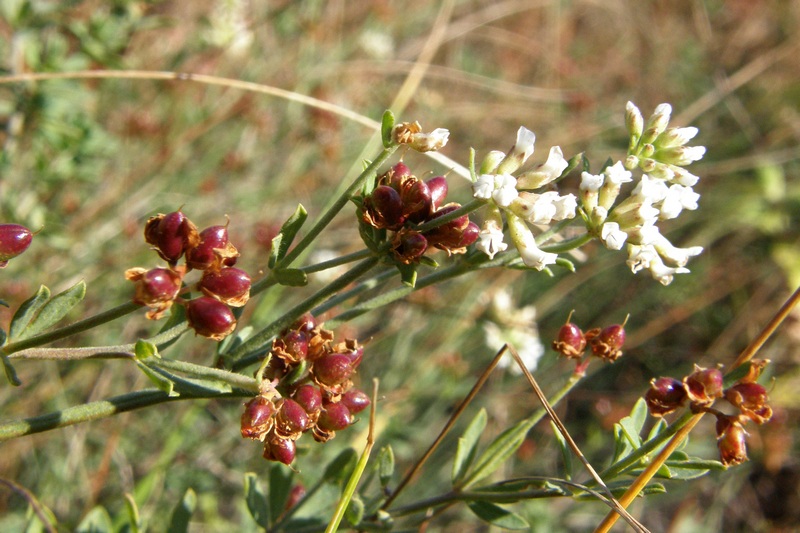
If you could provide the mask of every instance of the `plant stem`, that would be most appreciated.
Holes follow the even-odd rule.
[[[414,228],[416,231],[423,232],[434,228],[473,212],[484,206],[487,202],[486,200],[478,199],[472,199],[471,201],[451,212],[428,221]]]

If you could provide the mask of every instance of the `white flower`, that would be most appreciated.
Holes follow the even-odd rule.
[[[697,209],[698,205],[699,194],[694,192],[690,187],[675,184],[670,186],[666,195],[659,205],[660,215],[660,219],[664,220],[676,218],[680,214],[683,209],[693,210]]]
[[[510,344],[514,346],[527,369],[532,372],[536,369],[539,359],[544,355],[545,350],[535,329],[527,329],[519,327],[503,329],[493,322],[485,322],[483,327],[486,338],[486,345],[496,351],[506,344]],[[500,368],[510,368],[512,373],[521,374],[522,372],[515,360],[508,354],[497,363]]]
[[[524,127],[519,127],[515,144],[497,168],[496,172],[500,174],[511,174],[520,168],[534,152],[535,134],[531,131]]]
[[[561,221],[561,220],[574,218],[576,214],[577,202],[576,196],[572,194],[568,194],[563,196],[560,196],[553,201],[553,205],[555,206],[556,212],[553,217],[553,220]]]
[[[656,259],[660,261],[658,254],[654,247],[651,245],[646,245],[642,246],[629,244],[628,249],[629,258],[626,262],[631,269],[631,271],[635,274],[644,269],[649,269],[652,262]]]
[[[638,196],[653,203],[657,203],[663,200],[666,196],[668,192],[668,187],[664,181],[659,179],[655,179],[646,174],[643,174],[641,179],[631,193],[632,196]]]
[[[704,146],[677,146],[675,147],[660,149],[654,153],[653,158],[662,163],[680,167],[685,166],[701,159],[704,155],[706,150]]]
[[[608,248],[614,250],[620,250],[624,244],[628,236],[625,232],[621,231],[618,224],[613,222],[605,222],[601,229],[601,238],[606,246]]]
[[[549,224],[556,212],[556,208],[553,204],[552,199],[553,195],[558,196],[557,192],[552,191],[542,194],[523,192],[509,205],[509,209],[515,214],[521,217],[532,224]]]
[[[598,192],[603,183],[604,179],[604,175],[594,175],[584,171],[581,175],[581,183],[579,188],[581,193],[581,200],[583,208],[587,213],[591,213],[594,208],[598,205]]]
[[[649,224],[645,225],[630,228],[626,228],[626,233],[628,236],[628,240],[629,244],[640,245],[640,246],[647,245],[652,245],[655,241],[661,237],[658,226],[654,224]]]
[[[551,148],[546,162],[531,171],[524,173],[518,177],[518,188],[523,189],[536,189],[550,183],[562,175],[561,174],[567,167],[569,163],[564,157],[561,148],[556,146]]]
[[[516,188],[517,179],[508,174],[499,174],[494,176],[494,190],[492,194],[492,198],[497,205],[501,207],[508,207],[514,199],[518,197],[518,192]]]
[[[653,242],[653,246],[660,256],[678,267],[684,267],[688,262],[690,257],[696,256],[703,252],[703,247],[697,246],[686,248],[679,248],[674,246],[667,238],[662,235]]]
[[[488,153],[484,158],[481,164],[479,171],[482,174],[494,174],[497,168],[501,161],[505,158],[506,154],[504,152],[497,150],[493,150]]]
[[[657,140],[658,148],[667,148],[677,146],[682,146],[686,144],[698,134],[699,130],[695,127],[685,127],[681,128],[668,128]]]
[[[686,267],[669,267],[664,264],[660,257],[656,256],[650,263],[649,267],[652,277],[658,281],[663,285],[669,285],[673,280],[675,274],[687,273],[691,272]]]
[[[476,248],[488,255],[491,260],[498,253],[507,249],[507,244],[505,243],[502,228],[503,222],[502,215],[498,207],[490,204],[487,211],[484,221],[483,226],[476,243]]]
[[[602,186],[599,191],[599,196],[598,203],[607,209],[611,208],[619,194],[620,190],[622,184],[632,181],[632,173],[624,168],[621,162],[619,161],[612,166],[607,167],[604,172],[604,181]]]
[[[492,198],[492,194],[495,186],[495,176],[492,174],[481,174],[473,184],[473,197],[487,200]]]
[[[670,180],[674,183],[685,186],[689,187],[693,187],[699,181],[699,177],[691,173],[680,167],[671,167],[673,174]]]
[[[548,265],[556,263],[557,254],[545,252],[539,249],[530,230],[523,220],[512,213],[507,212],[507,220],[510,233],[513,243],[519,252],[524,264],[529,267],[534,268],[541,271]]]
[[[422,132],[419,122],[405,122],[397,124],[393,127],[392,134],[395,141],[400,144],[407,144],[416,151],[425,152],[438,150],[447,144],[449,136],[449,130],[442,128],[438,128],[429,133]]]
[[[638,196],[631,196],[622,202],[613,210],[609,216],[610,220],[617,222],[623,230],[636,226],[653,225],[658,220],[659,210],[653,206],[649,200]]]
[[[630,135],[637,138],[642,135],[644,119],[638,107],[629,100],[626,104],[626,112],[625,116],[626,126]]]

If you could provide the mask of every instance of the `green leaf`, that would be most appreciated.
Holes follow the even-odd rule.
[[[561,267],[572,273],[576,272],[576,267],[572,261],[564,257],[557,257],[555,263],[556,265]]]
[[[393,450],[390,445],[385,445],[380,451],[378,458],[378,474],[380,483],[383,488],[386,488],[391,481],[395,470],[395,460]]]
[[[86,283],[82,280],[72,287],[50,298],[38,311],[23,330],[19,334],[18,339],[28,338],[49,328],[58,322],[76,305],[82,301],[85,296],[86,290]]]
[[[125,509],[128,515],[127,528],[131,533],[139,533],[142,529],[142,521],[140,515],[139,510],[134,498],[131,494],[125,493]]]
[[[0,359],[3,365],[6,377],[10,383],[14,386],[20,386],[22,383],[18,377],[15,370],[8,357],[5,353],[0,350]]]
[[[134,349],[134,353],[137,360],[144,361],[151,357],[160,358],[156,345],[145,340],[139,339],[135,344]]]
[[[394,145],[394,141],[392,133],[395,123],[395,117],[391,110],[386,110],[383,114],[381,122],[381,137],[384,148],[388,148]]]
[[[273,238],[268,265],[270,269],[274,269],[275,265],[284,258],[295,237],[308,217],[308,213],[301,203],[298,206],[293,214],[284,222],[278,235]]]
[[[481,501],[473,501],[467,503],[468,508],[479,518],[490,524],[504,529],[515,530],[529,529],[531,525],[519,515],[492,503]]]
[[[555,424],[551,420],[550,424],[557,442],[561,451],[565,469],[565,479],[570,480],[573,471],[572,454],[571,450],[570,450],[564,437]]]
[[[265,529],[269,528],[270,520],[269,507],[267,498],[259,482],[256,474],[252,472],[245,473],[245,485],[244,483],[246,504],[251,515],[257,524],[261,527]]]
[[[451,477],[453,485],[456,485],[462,481],[474,459],[479,439],[485,429],[487,422],[487,415],[485,409],[481,409],[472,420],[458,441],[457,449],[454,459]]]
[[[353,494],[346,510],[345,511],[345,518],[350,525],[355,526],[361,523],[362,519],[363,519],[365,507],[363,502],[357,494]]]
[[[161,390],[166,393],[171,397],[179,396],[178,392],[174,390],[174,382],[148,366],[148,365],[137,359],[136,362],[137,366],[159,390]]]
[[[432,258],[428,256],[423,256],[419,258],[420,264],[434,269],[438,268],[440,266],[438,262]]]
[[[585,153],[581,152],[572,157],[568,160],[568,164],[564,171],[561,173],[560,177],[564,177],[566,176],[584,162],[584,154]]]
[[[273,270],[273,276],[278,284],[288,286],[304,286],[308,284],[307,274],[300,269],[290,268],[286,268],[284,269],[279,269]]]
[[[475,468],[467,477],[463,485],[465,487],[474,483],[488,476],[501,466],[522,444],[528,432],[532,428],[533,424],[532,419],[524,419],[512,427],[507,429],[494,440],[481,455],[476,462]]]
[[[630,454],[634,449],[631,445],[630,441],[627,437],[621,425],[617,423],[613,427],[615,448],[612,463],[614,463]]]
[[[75,531],[78,533],[113,533],[113,527],[111,519],[106,509],[101,506],[96,506],[88,513],[80,523]]]
[[[278,517],[284,510],[290,494],[292,486],[293,471],[282,464],[273,464],[270,469],[269,478],[269,502],[270,516]]]
[[[622,480],[606,484],[615,497],[620,497],[626,492],[632,481]],[[662,494],[667,492],[663,484],[650,482],[637,496],[640,497],[655,494]],[[581,501],[594,500],[598,498],[593,494],[584,492],[574,496],[574,499]],[[600,494],[604,494],[602,491]]]
[[[188,531],[189,523],[192,515],[196,507],[197,501],[195,492],[189,487],[185,493],[182,499],[175,508],[171,517],[167,533],[184,533]]]
[[[10,338],[15,339],[19,337],[33,318],[50,298],[50,291],[46,286],[41,285],[38,291],[26,301],[22,303],[12,318],[9,330],[9,334]]]
[[[749,373],[751,368],[751,362],[747,362],[742,364],[733,370],[724,377],[723,382],[723,387],[726,388],[733,386],[734,384]]]
[[[413,264],[403,264],[399,263],[396,265],[401,275],[401,280],[406,286],[411,287],[415,287],[417,276],[417,270],[416,272],[417,265]]]
[[[650,431],[647,438],[648,441],[654,438],[663,431],[667,429],[669,426],[664,418],[659,418],[657,422],[653,426]]]
[[[358,460],[358,453],[352,448],[346,448],[341,452],[327,465],[323,474],[323,480],[328,483],[339,485],[349,478]]]

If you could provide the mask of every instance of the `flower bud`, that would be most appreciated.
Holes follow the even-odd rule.
[[[627,129],[631,138],[635,143],[641,137],[644,125],[644,119],[639,109],[632,102],[628,101],[626,105],[625,121]]]
[[[251,280],[248,274],[242,270],[234,267],[217,270],[206,270],[203,274],[198,286],[203,293],[233,307],[240,307],[245,305],[249,299],[250,294]]]
[[[29,229],[23,226],[15,224],[0,224],[0,268],[4,268],[9,260],[25,252],[32,242],[33,234]]]
[[[736,465],[740,464],[748,460],[746,448],[746,433],[740,423],[728,417],[719,417],[717,421],[718,448],[720,455],[720,460],[725,466]]]
[[[652,416],[660,417],[665,415],[674,411],[683,405],[687,398],[687,394],[683,383],[676,379],[668,377],[661,377],[651,381],[651,387],[646,393],[645,398],[649,411]]]
[[[695,365],[695,370],[683,380],[688,397],[690,401],[702,405],[710,405],[718,398],[722,397],[723,393],[723,376],[721,371],[715,368],[707,369]]]
[[[598,357],[608,362],[612,362],[619,358],[622,354],[621,348],[625,341],[626,335],[623,325],[612,325],[601,330],[598,335],[594,336],[590,342],[593,354]]]
[[[343,394],[341,398],[340,403],[346,406],[351,414],[356,414],[362,411],[369,406],[371,402],[369,396],[362,391],[357,389],[351,389]]]
[[[301,433],[309,427],[309,420],[308,415],[303,407],[298,403],[292,399],[286,398],[281,402],[276,416],[275,431],[276,435],[280,437],[294,440],[299,437]]]
[[[343,383],[350,378],[354,371],[353,361],[350,356],[343,354],[332,353],[322,357],[315,361],[311,371],[314,376],[315,381],[322,386],[327,387],[334,387]]]
[[[133,299],[134,303],[152,308],[147,314],[147,318],[153,320],[160,319],[172,305],[180,290],[183,276],[182,271],[163,268],[156,268],[148,270],[139,267],[126,270],[125,275],[127,280],[135,282],[135,291]]]
[[[236,263],[236,259],[239,255],[238,250],[229,240],[227,225],[223,226],[212,226],[205,229],[199,234],[199,243],[187,252],[186,262],[188,267],[192,269],[203,270],[209,269],[214,270],[221,268],[223,266],[232,266]]]
[[[725,399],[740,410],[743,414],[758,424],[762,424],[770,420],[773,413],[771,408],[768,404],[768,398],[766,390],[763,386],[757,383],[739,383],[724,391]]]
[[[572,358],[576,359],[581,358],[585,350],[587,343],[586,339],[581,329],[573,323],[569,322],[560,327],[556,340],[552,344],[553,349],[563,356],[568,358]]]
[[[214,340],[221,340],[234,331],[236,324],[236,319],[228,306],[221,302],[211,297],[204,296],[186,302],[186,314],[189,326],[195,330],[196,334],[210,338]]]
[[[245,404],[245,409],[241,416],[241,434],[243,438],[247,438],[264,441],[268,432],[273,428],[276,409],[272,401],[260,394]]]
[[[352,415],[346,405],[342,403],[329,403],[324,406],[317,422],[317,426],[324,431],[338,431],[347,428],[353,421]]]
[[[293,462],[296,455],[296,445],[294,441],[290,439],[285,439],[273,434],[271,438],[267,441],[265,445],[263,457],[268,460],[280,462],[287,465],[291,464]]]

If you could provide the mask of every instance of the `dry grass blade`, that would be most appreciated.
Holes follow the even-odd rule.
[[[576,455],[599,486],[603,488],[608,498],[609,505],[613,508],[615,513],[620,513],[631,526],[637,531],[644,533],[649,531],[625,510],[625,508],[620,504],[589,462],[570,435],[568,431],[551,406],[543,392],[517,352],[512,346],[508,346],[508,349],[519,366],[551,420],[556,426],[574,453]]]

